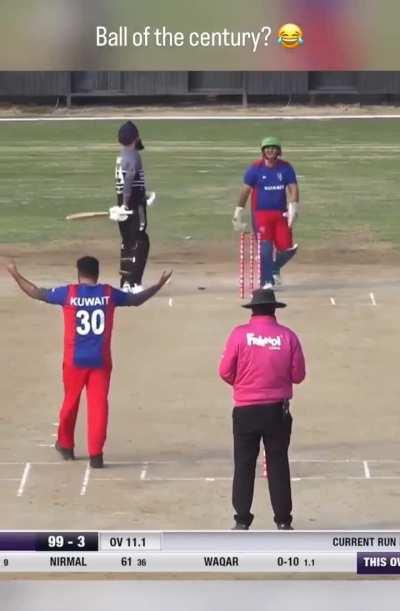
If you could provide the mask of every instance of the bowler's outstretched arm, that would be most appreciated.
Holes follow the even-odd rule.
[[[132,306],[140,306],[156,294],[168,281],[172,275],[172,271],[168,272],[164,271],[161,276],[159,281],[154,285],[144,290],[140,293],[136,294],[130,294],[128,297],[127,305]]]
[[[20,274],[14,261],[10,261],[6,266],[7,271],[13,278],[18,285],[25,294],[33,299],[45,301],[45,293],[44,289],[38,287],[31,282],[25,278]]]

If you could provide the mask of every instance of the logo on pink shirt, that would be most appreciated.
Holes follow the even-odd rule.
[[[275,350],[280,350],[282,344],[280,336],[272,337],[256,336],[252,333],[246,333],[247,343],[248,346],[255,346],[264,347],[268,346]]]

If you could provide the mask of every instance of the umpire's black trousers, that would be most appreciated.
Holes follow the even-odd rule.
[[[261,438],[266,450],[268,482],[270,497],[273,510],[275,523],[292,523],[292,507],[290,474],[288,454],[292,425],[292,417],[282,401],[278,403],[233,408],[234,462],[235,466],[234,471],[232,499],[233,506],[236,512],[235,518],[236,522],[250,526],[254,516],[250,511],[253,499],[257,462]]]

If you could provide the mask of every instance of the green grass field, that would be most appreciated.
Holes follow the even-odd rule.
[[[294,165],[298,173],[304,211],[297,224],[296,237],[306,247],[316,248],[348,239],[349,247],[361,241],[385,241],[396,250],[400,247],[398,178],[400,163],[400,124],[397,119],[382,120],[310,121],[177,121],[143,121],[138,123],[146,146],[143,157],[149,190],[158,192],[158,204],[150,211],[150,231],[153,238],[165,242],[175,242],[189,235],[198,240],[225,240],[231,235],[231,218],[244,170],[259,154],[258,145],[264,135],[277,134],[285,144],[283,157]],[[1,210],[0,243],[17,243],[115,236],[115,228],[107,221],[87,221],[83,223],[66,223],[65,214],[80,211],[107,209],[114,201],[114,161],[117,151],[116,132],[120,122],[109,121],[37,123],[4,123],[0,125],[0,204]]]

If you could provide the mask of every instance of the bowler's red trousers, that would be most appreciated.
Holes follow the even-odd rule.
[[[64,399],[59,416],[58,442],[61,447],[69,449],[74,448],[74,434],[81,394],[86,386],[87,398],[87,442],[89,456],[94,456],[102,453],[107,433],[108,411],[108,396],[111,373],[111,367],[101,368],[78,368],[72,365],[63,364]]]

